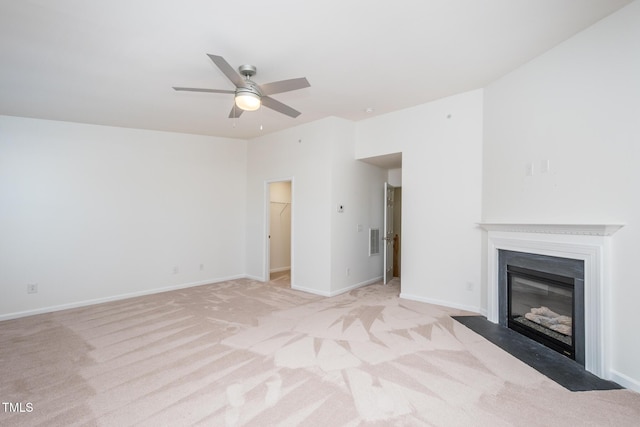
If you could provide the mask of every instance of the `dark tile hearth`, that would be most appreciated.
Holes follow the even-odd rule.
[[[578,363],[512,330],[488,321],[484,316],[452,316],[455,320],[482,336],[491,342],[561,385],[571,391],[611,390],[624,388],[614,382],[602,379],[587,371]]]

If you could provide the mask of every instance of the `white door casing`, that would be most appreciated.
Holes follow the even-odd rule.
[[[395,188],[388,183],[386,181],[384,186],[385,192],[384,221],[383,238],[384,242],[383,249],[383,283],[386,284],[393,279],[393,249],[394,233],[393,224],[394,220],[393,216],[394,208],[394,192]]]

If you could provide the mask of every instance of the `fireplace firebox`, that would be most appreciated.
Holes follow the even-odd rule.
[[[573,278],[507,265],[507,296],[508,314],[507,323],[508,327],[557,351],[575,360],[575,347],[573,337],[575,333],[573,320],[575,303]]]
[[[536,341],[574,360],[584,366],[585,356],[584,262],[580,260],[505,250],[499,250],[499,271],[499,323]]]

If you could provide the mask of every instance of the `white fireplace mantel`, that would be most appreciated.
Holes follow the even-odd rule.
[[[533,224],[519,223],[521,224],[511,223],[478,223],[482,228],[488,231],[526,232],[531,233],[556,234],[584,235],[605,236],[610,236],[624,226],[620,224]]]
[[[610,237],[623,226],[619,224],[552,224],[480,223],[479,226],[488,231],[487,272],[487,319],[495,324],[499,322],[498,301],[499,250],[506,250],[575,259],[584,261],[585,317],[585,369],[602,378],[610,379],[609,351],[610,321],[610,312],[609,289],[611,279],[610,252]]]

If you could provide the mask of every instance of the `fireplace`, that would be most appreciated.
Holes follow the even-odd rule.
[[[487,320],[508,327],[507,284],[506,264],[502,261],[500,255],[503,251],[529,254],[576,261],[582,269],[582,281],[572,273],[568,274],[552,269],[544,272],[574,279],[573,299],[582,303],[576,304],[572,318],[572,344],[575,359],[583,365],[587,371],[607,380],[611,378],[609,354],[610,303],[608,289],[611,283],[610,238],[623,225],[609,224],[531,224],[481,223],[481,227],[487,231]],[[510,263],[514,266],[531,270],[541,270],[538,265],[521,265]],[[584,326],[577,326],[580,321]]]
[[[499,317],[499,323],[536,341],[576,361],[584,366],[584,263],[578,260],[513,251],[499,250],[499,299],[501,306]]]

